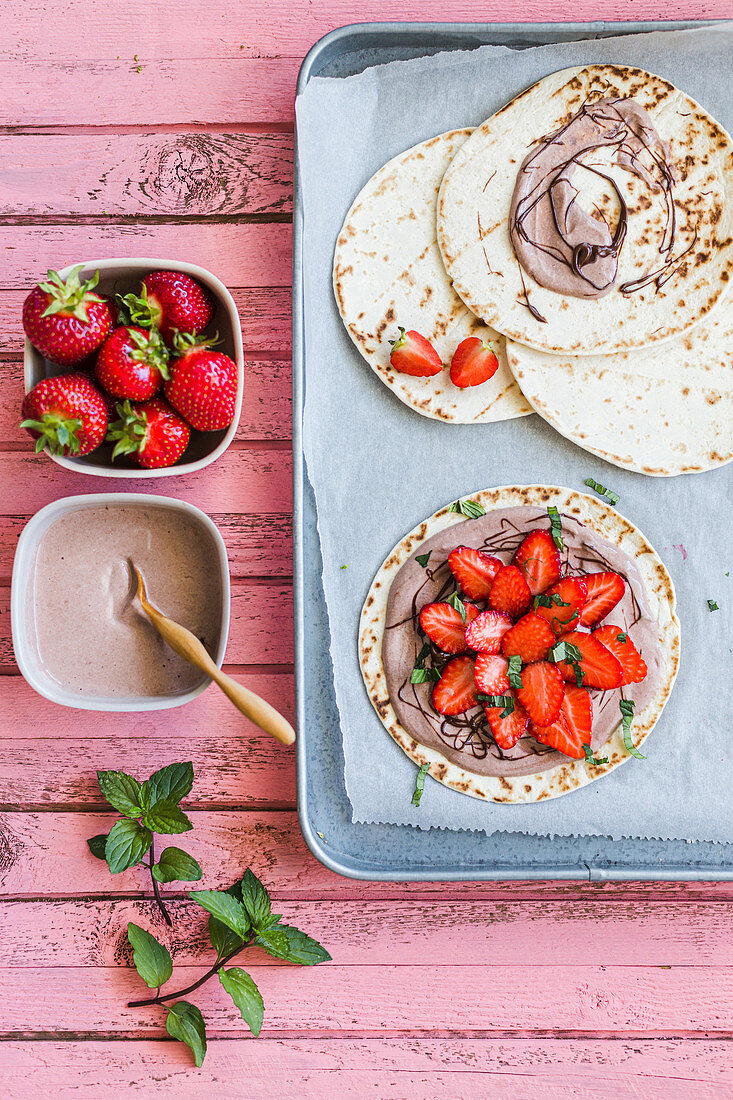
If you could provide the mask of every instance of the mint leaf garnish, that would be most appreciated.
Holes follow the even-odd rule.
[[[427,565],[431,555],[432,551],[420,555],[416,555],[415,559],[419,565],[425,568]]]
[[[500,718],[503,719],[511,715],[515,708],[515,701],[513,696],[509,695],[492,695],[476,692],[476,699],[489,707],[499,707],[503,708]]]
[[[175,834],[189,831],[194,827],[185,813],[173,802],[164,799],[154,803],[146,813],[144,820],[146,825],[155,832],[163,834]]]
[[[521,672],[521,657],[517,655],[511,655],[508,660],[508,678],[511,687],[517,689],[522,687]]]
[[[169,1007],[166,1022],[166,1029],[172,1037],[185,1043],[193,1052],[195,1064],[199,1068],[204,1060],[207,1049],[205,1024],[200,1009],[186,1001],[180,1001]]]
[[[128,922],[128,939],[133,948],[133,961],[140,976],[150,988],[159,988],[169,980],[172,974],[172,959],[168,950],[152,935],[132,922]]]
[[[93,855],[98,859],[105,860],[105,851],[108,834],[100,834],[87,840],[88,847]]]
[[[413,684],[419,684],[427,682],[436,682],[440,680],[440,672],[435,668],[415,667],[411,673],[410,682]]]
[[[241,881],[241,899],[254,929],[258,930],[268,925],[271,912],[271,905],[269,893],[254,873],[248,868]]]
[[[627,635],[625,632],[621,632],[617,634],[617,640],[620,642],[625,644],[627,640]]]
[[[243,940],[249,936],[251,929],[251,923],[247,912],[243,904],[229,893],[224,891],[205,890],[190,891],[190,896],[208,912]]]
[[[632,756],[639,759],[645,759],[646,757],[640,753],[633,743],[631,736],[631,725],[634,715],[634,701],[622,699],[619,704],[622,716],[623,739],[627,752]]]
[[[159,883],[168,883],[174,881],[197,881],[201,879],[203,873],[201,867],[195,859],[179,848],[172,846],[164,849],[160,856],[158,863],[151,868],[152,875]]]
[[[416,778],[414,791],[412,797],[412,804],[419,807],[425,783],[425,778],[429,770],[429,763],[425,763],[420,767]]]
[[[150,792],[150,806],[161,800],[177,804],[192,790],[194,776],[192,762],[183,762],[169,765],[155,772],[147,782]]]
[[[107,801],[122,814],[129,818],[135,818],[141,816],[141,785],[137,780],[123,772],[113,771],[98,771],[97,776],[101,792]]]
[[[707,604],[709,611],[713,612],[720,609],[718,605],[714,600],[707,600]]]
[[[457,500],[449,506],[448,511],[462,514],[468,518],[477,518],[485,514],[485,510],[478,502],[471,500]]]
[[[278,923],[268,931],[257,936],[255,942],[262,945],[271,956],[284,959],[302,965],[315,965],[321,962],[331,960],[331,956],[318,942],[295,927]],[[263,934],[270,941],[269,943],[262,943]],[[272,933],[278,933],[276,940],[272,937]]]
[[[536,595],[533,599],[533,607],[535,611],[539,605],[549,609],[553,606],[561,606],[565,607],[570,606],[569,602],[563,600],[558,592],[550,595],[544,593]]]
[[[115,823],[107,839],[105,847],[105,857],[111,874],[117,874],[138,863],[151,846],[153,839],[153,833],[136,821],[124,819]]]
[[[445,602],[458,610],[464,623],[466,622],[466,611],[464,603],[461,600],[457,591],[447,598]]]
[[[249,1027],[253,1035],[258,1036],[261,1028],[264,1014],[264,1005],[262,997],[256,984],[249,974],[239,967],[233,967],[228,970],[219,970],[219,978],[222,986],[229,994],[240,1012],[242,1018]]]
[[[551,536],[557,549],[561,551],[564,549],[564,545],[561,532],[562,528],[560,516],[557,507],[553,506],[549,506],[547,510],[550,518],[551,526]]]
[[[584,484],[593,489],[613,507],[619,502],[620,496],[616,492],[605,487],[591,478],[586,478]]]
[[[604,764],[608,763],[608,758],[595,758],[589,745],[584,742],[582,746],[584,751],[586,763],[596,766],[600,766]]]

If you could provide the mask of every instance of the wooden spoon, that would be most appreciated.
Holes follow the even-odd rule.
[[[221,689],[241,713],[285,745],[292,745],[295,739],[294,729],[287,720],[266,701],[221,671],[217,666],[199,639],[188,629],[165,616],[148,602],[144,578],[130,559],[130,568],[137,581],[137,596],[143,609],[163,639],[176,653],[209,676]]]

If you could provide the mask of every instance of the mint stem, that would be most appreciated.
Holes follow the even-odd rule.
[[[193,992],[204,984],[222,968],[236,955],[246,947],[251,945],[254,938],[250,938],[217,961],[201,978],[187,987],[172,993],[157,995],[153,998],[137,1000],[132,1002],[128,1002],[127,1008],[140,1007],[156,1004],[162,1004],[170,1000],[184,996]]]
[[[172,927],[172,920],[164,903],[160,892],[159,885],[152,873],[152,869],[155,861],[154,856],[154,838],[149,849],[150,855],[150,860],[148,864],[151,874],[151,878],[153,891],[156,902],[160,910],[167,925]]]

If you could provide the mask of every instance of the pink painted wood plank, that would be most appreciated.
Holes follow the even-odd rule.
[[[389,903],[365,900],[289,902],[274,897],[276,909],[288,923],[303,929],[323,943],[340,967],[421,966],[430,955],[430,978],[423,983],[437,992],[445,972],[455,967],[492,972],[495,967],[536,968],[536,985],[545,986],[545,971],[563,960],[569,971],[580,971],[599,962],[599,943],[603,944],[603,966],[676,968],[733,967],[729,906],[698,903],[580,902],[571,907],[558,900],[493,902],[490,906],[482,901],[401,900]],[[168,929],[154,903],[124,898],[116,900],[14,901],[0,903],[0,968],[40,968],[55,959],[74,967],[118,967],[133,962],[124,934],[130,919],[153,932],[173,953],[176,965],[202,965],[212,955],[205,912],[191,900],[170,902],[175,927]],[[277,965],[257,947],[243,952],[237,965]],[[568,957],[558,953],[561,944],[573,944]],[[178,837],[178,842],[186,849],[190,837]]]
[[[29,289],[51,267],[58,268],[71,263],[117,257],[133,256],[193,262],[213,272],[227,285],[269,287],[274,286],[289,287],[291,283],[291,228],[289,224],[273,223],[255,224],[206,222],[195,227],[195,232],[183,232],[178,224],[116,223],[110,218],[108,224],[25,225],[20,232],[17,226],[0,225],[0,280],[5,288]],[[0,85],[4,82],[0,65]]]
[[[733,1036],[733,967],[586,966],[548,965],[538,969],[520,964],[489,966],[448,965],[440,968],[439,981],[427,981],[424,961],[419,965],[343,966],[336,962],[298,969],[290,965],[247,965],[266,1003],[263,1036],[306,1032],[340,1036],[372,1033],[377,1037],[421,1031],[439,1035],[446,1032],[507,1034],[561,1031],[576,1035],[632,1033],[642,1037]],[[0,1027],[6,1036],[62,1030],[86,1034],[160,1036],[164,1033],[164,1013],[157,1007],[127,1009],[127,1000],[145,995],[146,987],[131,969],[83,968],[47,965],[39,968],[0,969],[0,993],[4,1006]],[[212,982],[196,991],[195,1001],[206,1018],[209,1035],[248,1035],[248,1030],[219,985]],[[175,967],[174,979],[181,989],[203,975],[204,967]]]
[[[202,1095],[213,1095],[219,1100],[242,1100],[242,1080],[246,1080],[249,1100],[298,1100],[303,1097],[331,1100],[347,1097],[379,1096],[380,1100],[428,1095],[436,1100],[559,1100],[641,1100],[671,1100],[675,1097],[717,1100],[733,1091],[733,1065],[730,1041],[570,1039],[493,1039],[412,1037],[408,1039],[265,1039],[248,1041],[212,1040],[202,1069],[192,1072],[189,1051],[173,1041],[48,1041],[41,1044],[21,1039],[5,1042],[2,1049],[3,1085],[8,1100],[35,1100],[39,1094],[50,1094],[62,1100],[84,1094],[92,1080],[99,1100],[121,1095],[199,1100]]]
[[[237,305],[242,325],[243,337],[246,352],[256,348],[265,353],[279,352],[287,354],[291,345],[291,305],[290,292],[287,287],[273,287],[238,289],[230,287]],[[31,278],[21,290],[0,290],[0,354],[23,354],[23,337],[21,323],[22,304],[34,280],[44,275],[41,263]],[[0,363],[0,371],[5,368]]]
[[[180,131],[144,134],[52,133],[0,134],[0,208],[4,215],[130,215],[159,217],[168,214],[189,216],[282,214],[292,209],[293,139],[291,134],[199,133]],[[53,186],[49,187],[48,166],[53,164]]]
[[[235,581],[231,588],[231,613],[230,628],[225,660],[227,665],[266,664],[292,663],[292,586],[280,582]],[[10,630],[9,589],[0,587],[0,666],[13,667],[14,659]]]

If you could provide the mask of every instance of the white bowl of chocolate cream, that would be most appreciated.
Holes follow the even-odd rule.
[[[199,696],[211,680],[184,661],[164,643],[135,600],[128,559],[132,559],[144,575],[150,600],[165,614],[191,629],[202,641],[219,667],[223,662],[229,627],[230,591],[228,559],[222,536],[209,517],[191,504],[159,495],[106,493],[64,498],[41,509],[28,523],[20,536],[14,561],[11,594],[11,619],[13,644],[20,671],[33,689],[51,701],[67,706],[100,711],[143,711],[177,707]]]

